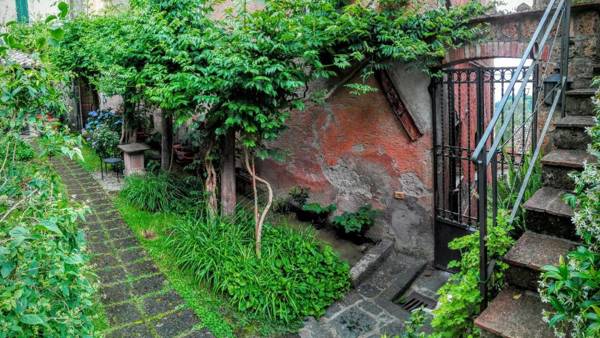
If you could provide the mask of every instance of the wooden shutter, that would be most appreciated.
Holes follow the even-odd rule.
[[[28,0],[16,0],[17,20],[18,22],[22,22],[26,23],[29,22]]]

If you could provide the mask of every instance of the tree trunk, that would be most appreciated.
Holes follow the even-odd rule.
[[[255,248],[256,254],[259,259],[261,258],[262,244],[262,232],[263,226],[272,204],[274,195],[270,183],[264,179],[256,175],[256,169],[254,159],[250,160],[249,150],[245,149],[244,153],[246,168],[252,178],[253,183],[255,215]],[[267,202],[263,210],[259,214],[258,205],[258,197],[256,185],[256,181],[262,183],[266,186],[268,194]]]
[[[225,216],[234,214],[236,205],[236,189],[235,166],[235,131],[229,131],[225,136],[225,138],[222,144],[222,149],[221,156],[222,154],[221,177],[221,187],[220,191],[221,195],[221,213]]]
[[[169,171],[172,157],[173,135],[173,121],[172,117],[165,112],[161,112],[161,169],[165,171]]]

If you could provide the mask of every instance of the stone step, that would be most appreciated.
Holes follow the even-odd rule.
[[[590,116],[594,115],[594,105],[592,99],[596,90],[587,88],[585,89],[576,89],[567,91],[567,106],[566,110],[568,115],[586,116]]]
[[[524,205],[526,212],[526,228],[531,231],[576,241],[578,238],[576,234],[575,227],[572,222],[573,210],[563,201],[563,197],[566,192],[565,190],[548,187],[543,187],[536,192]]]
[[[568,174],[574,171],[582,171],[586,162],[595,162],[596,158],[584,150],[561,149],[557,149],[544,156],[542,160],[543,169],[542,170],[542,177],[544,185],[560,189],[564,189],[570,191],[574,190],[574,180]]]
[[[506,281],[513,286],[534,291],[537,291],[539,278],[543,266],[550,265],[558,265],[560,256],[564,256],[578,244],[574,242],[529,231],[526,231],[519,239],[503,259],[510,266],[505,275]]]
[[[534,292],[508,287],[501,292],[475,320],[475,325],[481,329],[482,333],[481,337],[533,338],[538,338],[555,337],[551,328],[543,321],[542,314],[543,310],[548,310],[548,306],[542,303],[538,295]]]
[[[577,89],[567,90],[566,94],[567,96],[586,97],[590,97],[594,96],[597,90],[593,88],[579,88],[581,89]]]
[[[553,142],[555,146],[561,149],[574,149],[585,150],[588,144],[592,141],[590,136],[586,132],[585,128],[593,126],[595,122],[593,116],[567,116],[559,119],[555,124],[556,128],[553,133]]]

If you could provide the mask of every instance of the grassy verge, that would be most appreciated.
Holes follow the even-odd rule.
[[[79,159],[76,161],[88,172],[96,172],[100,171],[100,164],[101,166],[100,158],[91,147],[87,144],[83,144],[81,148],[83,160]]]
[[[212,292],[209,288],[195,282],[191,274],[181,271],[172,263],[176,260],[170,253],[167,243],[168,232],[171,226],[182,220],[180,215],[163,212],[153,213],[142,211],[132,206],[125,200],[119,197],[115,200],[115,204],[125,221],[135,233],[141,244],[149,253],[175,289],[188,305],[201,319],[203,324],[217,337],[264,336],[272,336],[277,332],[285,332],[289,330],[267,322],[259,322],[245,314],[238,311],[234,308],[222,297]]]

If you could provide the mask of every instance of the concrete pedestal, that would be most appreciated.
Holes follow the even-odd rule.
[[[124,155],[124,173],[126,177],[133,174],[145,174],[144,151],[150,149],[148,145],[141,143],[133,143],[129,144],[119,145],[118,148],[123,151]]]

